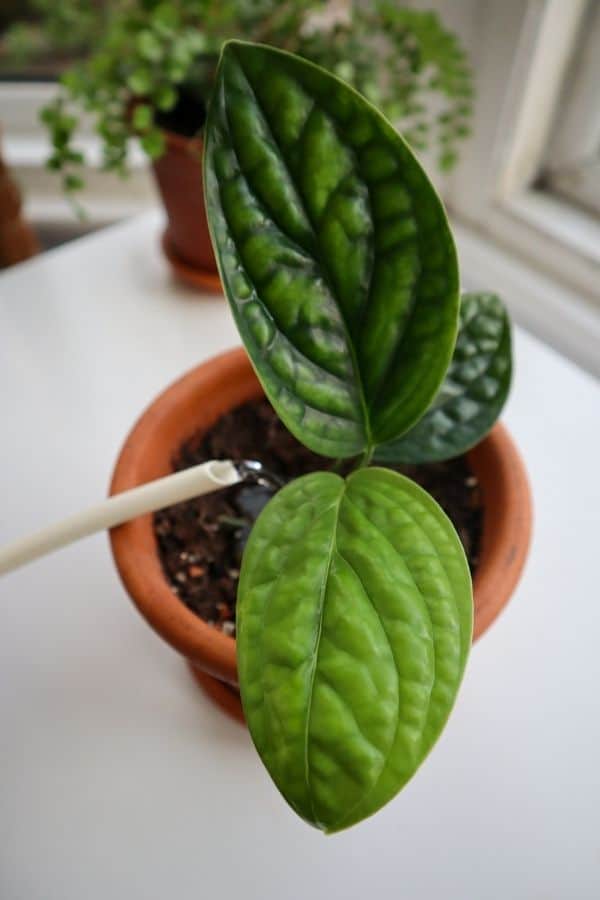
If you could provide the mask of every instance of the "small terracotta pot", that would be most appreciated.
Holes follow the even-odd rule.
[[[184,441],[199,431],[208,430],[222,414],[240,404],[264,395],[244,350],[240,348],[222,354],[195,368],[161,394],[143,414],[129,435],[118,459],[110,491],[117,493],[172,472],[172,462]],[[189,610],[171,590],[163,573],[155,539],[151,515],[145,515],[112,530],[111,541],[114,558],[123,583],[139,610],[153,628],[172,646],[189,660],[199,681],[221,705],[241,718],[241,707],[235,689],[237,682],[235,639],[211,627]],[[474,581],[475,624],[474,639],[482,635],[508,601],[523,568],[529,545],[532,515],[529,486],[523,463],[506,429],[498,423],[489,435],[469,453],[469,462],[480,482],[484,507],[484,523],[480,562]]]
[[[9,169],[3,160],[0,147],[0,268],[4,268],[25,260],[40,252],[39,242],[33,230],[25,219],[23,214],[21,194],[18,186]]]
[[[163,131],[166,141],[166,153],[153,162],[153,170],[167,215],[168,223],[162,239],[163,249],[176,275],[193,286],[217,292],[222,290],[209,233],[203,193],[202,158],[202,138],[185,138],[173,132]]]

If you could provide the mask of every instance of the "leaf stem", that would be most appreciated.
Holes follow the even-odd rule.
[[[356,468],[360,468],[367,467],[370,463],[372,459],[374,451],[374,446],[371,444],[369,444],[362,455],[359,458],[357,463]]]

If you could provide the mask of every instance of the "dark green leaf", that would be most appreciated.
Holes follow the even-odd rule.
[[[405,142],[371,105],[337,78],[298,57],[262,46],[231,42],[223,50],[206,130],[205,179],[208,213],[222,278],[240,332],[264,389],[287,427],[310,448],[327,456],[350,457],[400,435],[418,420],[435,396],[450,361],[456,333],[458,309],[457,268],[454,246],[442,205],[428,179]]]
[[[60,153],[56,152],[49,157],[46,162],[46,168],[53,171],[59,171],[63,166],[65,162],[64,156]]]
[[[71,174],[67,174],[64,179],[64,189],[68,192],[72,192],[82,190],[85,184],[82,178],[79,176]]]
[[[62,112],[54,105],[49,105],[40,109],[39,114],[39,118],[41,122],[49,126],[53,126],[60,117]]]
[[[458,157],[456,151],[444,151],[439,157],[439,166],[442,171],[449,171],[453,168],[457,161]]]
[[[454,702],[466,662],[472,635],[472,598],[469,572],[462,546],[449,520],[431,497],[410,480],[386,469],[364,468],[344,479],[325,471],[307,475],[288,485],[269,502],[254,526],[244,555],[238,595],[238,667],[243,707],[254,743],[278,789],[300,816],[325,831],[339,831],[380,809],[412,776],[440,734]]]
[[[83,164],[85,160],[84,154],[80,151],[68,149],[64,151],[64,158],[66,162],[73,163],[79,165]]]
[[[497,419],[505,403],[510,385],[512,368],[510,324],[508,316],[499,297],[486,293],[463,294],[461,306],[460,327],[454,355],[445,380],[433,404],[424,416],[410,431],[397,441],[377,447],[376,459],[382,462],[420,463],[445,460],[464,453],[482,439]]]

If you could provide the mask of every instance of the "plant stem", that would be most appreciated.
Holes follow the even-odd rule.
[[[374,451],[374,446],[370,444],[359,459],[356,468],[367,467],[370,463],[372,459]]]
[[[374,451],[374,446],[370,444],[368,446],[362,454],[354,459],[351,471],[355,471],[361,468],[366,467],[370,464]],[[329,471],[339,474],[341,474],[350,461],[346,459],[336,459],[330,467]]]

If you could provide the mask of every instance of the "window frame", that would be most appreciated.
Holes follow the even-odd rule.
[[[470,43],[478,87],[473,136],[455,173],[446,181],[443,192],[453,219],[458,226],[462,265],[471,283],[504,293],[518,320],[562,351],[600,376],[600,220],[580,206],[536,185],[546,155],[556,115],[588,8],[588,0],[506,0],[502,3],[486,0],[475,9],[477,16]],[[485,276],[493,269],[495,282]]]
[[[590,6],[589,15],[585,22],[585,32],[573,66],[573,71],[563,92],[560,107],[560,121],[556,123],[544,164],[543,176],[547,189],[588,210],[593,215],[600,216],[600,104],[598,100],[598,89],[600,85],[600,4],[596,3]]]

